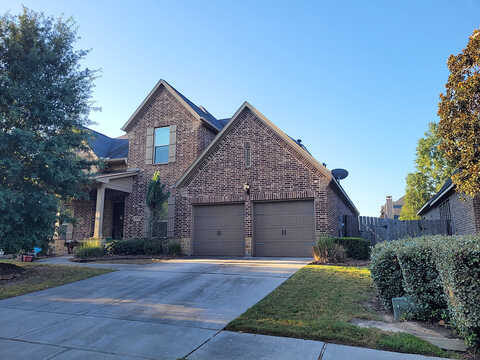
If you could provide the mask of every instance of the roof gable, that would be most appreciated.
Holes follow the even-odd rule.
[[[160,87],[164,88],[178,100],[196,119],[203,121],[206,125],[218,132],[223,127],[221,122],[218,120],[204,108],[196,105],[187,98],[181,93],[174,88],[169,83],[162,79],[160,79],[155,86],[131,116],[121,129],[124,131],[127,131],[143,108],[149,101],[154,95]]]
[[[256,117],[270,128],[281,138],[295,151],[305,160],[321,173],[324,176],[331,181],[344,197],[354,210],[354,211],[358,213],[358,211],[348,196],[335,178],[332,176],[330,171],[322,164],[315,159],[302,145],[286,134],[248,102],[244,102],[232,117],[228,121],[221,131],[191,166],[187,170],[179,180],[176,185],[181,186],[194,176],[196,170],[205,158],[215,151],[216,146],[229,130],[238,118],[241,113],[246,109],[252,112]]]

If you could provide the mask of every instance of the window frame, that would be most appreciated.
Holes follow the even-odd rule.
[[[170,126],[164,126],[160,127],[156,127],[154,128],[153,137],[153,164],[156,165],[168,164],[169,162],[170,140]],[[166,129],[166,130],[168,134],[168,142],[165,144],[158,144],[158,146],[156,142],[157,140],[157,130],[159,130],[160,129]],[[166,147],[167,152],[166,161],[157,161],[157,148],[163,148]]]

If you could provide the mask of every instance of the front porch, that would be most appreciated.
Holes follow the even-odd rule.
[[[138,172],[138,170],[129,170],[129,171],[107,174],[103,174],[96,177],[90,189],[88,199],[84,200],[75,200],[67,205],[75,219],[75,223],[67,223],[63,224],[60,231],[54,242],[54,251],[56,255],[66,254],[69,247],[88,238],[107,239],[122,239],[124,235],[125,199],[132,192],[133,178]]]
[[[133,178],[138,172],[138,170],[131,170],[119,173],[99,175],[95,179],[95,186],[94,193],[91,197],[95,205],[94,211],[93,232],[91,237],[99,239],[111,238],[115,239],[119,239],[123,238],[125,203],[125,198],[132,192]]]

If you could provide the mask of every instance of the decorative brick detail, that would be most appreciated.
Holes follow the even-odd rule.
[[[252,256],[252,237],[245,237],[245,256],[248,257]]]

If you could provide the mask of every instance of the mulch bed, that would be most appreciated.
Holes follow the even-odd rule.
[[[106,262],[114,260],[135,260],[148,259],[163,260],[167,260],[175,258],[178,258],[178,256],[173,256],[161,255],[157,256],[135,255],[126,255],[122,256],[118,255],[114,255],[110,256],[97,257],[85,258],[70,258],[69,260],[73,262],[83,263],[88,262],[95,262],[104,261]]]
[[[369,266],[370,262],[369,260],[364,260],[348,259],[344,262],[338,263],[326,263],[314,261],[309,264],[312,265],[320,265],[339,266],[344,266],[361,267],[365,267]]]
[[[9,263],[0,263],[0,280],[11,280],[21,274],[25,271],[25,269],[19,266]]]

